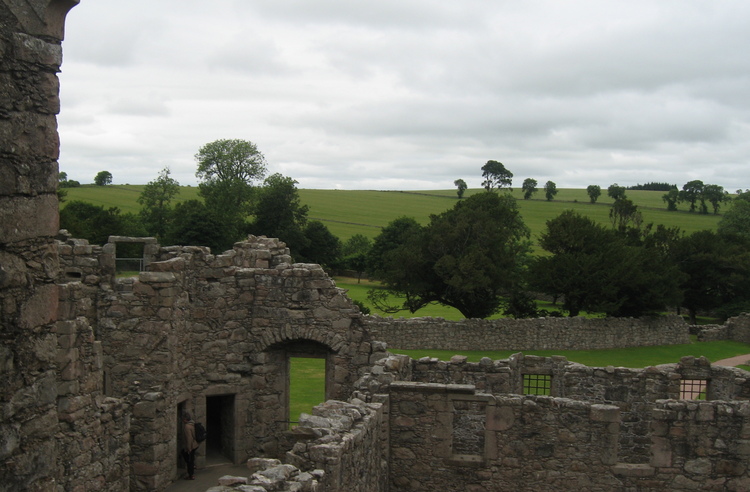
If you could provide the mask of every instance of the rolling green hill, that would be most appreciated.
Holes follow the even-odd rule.
[[[403,216],[413,217],[422,224],[427,224],[430,214],[438,214],[454,206],[458,199],[455,190],[410,191],[328,190],[299,189],[302,203],[310,206],[309,217],[324,222],[333,234],[344,240],[358,233],[373,238],[379,234],[380,229],[394,219]],[[560,189],[555,201],[545,201],[542,190],[532,200],[523,200],[521,189],[515,189],[512,194],[518,199],[519,209],[535,240],[545,228],[546,221],[555,217],[565,210],[571,209],[604,224],[609,224],[609,207],[613,201],[606,196],[606,191],[596,204],[590,204],[585,189]],[[688,233],[704,229],[715,230],[721,215],[690,213],[686,211],[668,212],[661,198],[664,193],[655,191],[628,191],[626,195],[638,205],[644,216],[644,222],[678,227]],[[78,188],[69,188],[66,202],[80,200],[106,207],[117,207],[123,212],[137,213],[140,207],[136,200],[145,185],[114,185],[102,187],[93,185],[88,185]],[[198,198],[198,187],[181,187],[178,201]],[[484,192],[483,188],[466,191],[466,195]]]

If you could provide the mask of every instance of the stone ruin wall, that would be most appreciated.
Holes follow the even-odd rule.
[[[705,358],[685,357],[680,363],[642,369],[588,367],[566,361],[563,357],[537,357],[518,354],[506,360],[469,363],[459,355],[448,361],[426,358],[417,361],[404,356],[391,356],[378,362],[371,373],[358,381],[359,395],[387,393],[390,399],[390,490],[548,490],[698,490],[710,483],[711,490],[746,490],[750,485],[750,472],[746,463],[750,454],[750,374],[738,369],[711,365]],[[552,374],[552,396],[520,396],[522,374]],[[680,379],[708,379],[708,401],[678,400]]]
[[[147,270],[132,278],[113,279],[110,272],[114,252],[63,236],[60,246],[62,264],[79,268],[75,275],[61,274],[60,281],[81,286],[71,297],[71,315],[89,318],[97,328],[96,338],[102,342],[105,393],[124,397],[132,407],[131,432],[132,483],[135,490],[156,490],[171,482],[177,474],[178,409],[187,409],[205,423],[207,398],[218,396],[232,398],[234,433],[227,437],[227,455],[237,463],[256,456],[281,458],[286,451],[288,402],[288,357],[300,355],[324,358],[327,362],[326,386],[328,399],[348,399],[357,378],[364,374],[372,362],[386,355],[384,344],[372,343],[362,327],[360,312],[318,265],[292,264],[288,249],[279,240],[251,237],[223,254],[213,255],[206,247],[162,247]]]
[[[373,491],[390,490],[429,490],[440,477],[440,489],[512,488],[519,490],[531,481],[540,488],[555,480],[561,489],[616,490],[693,490],[704,486],[727,490],[749,490],[746,466],[750,438],[745,373],[739,371],[724,391],[740,400],[697,402],[657,400],[640,412],[651,422],[649,463],[612,463],[615,437],[624,422],[619,373],[640,374],[615,368],[588,368],[596,377],[577,390],[583,395],[605,394],[605,403],[558,397],[535,397],[493,393],[490,370],[485,382],[461,360],[451,363],[450,377],[438,375],[440,363],[385,355],[343,297],[317,285],[324,280],[315,267],[244,266],[242,253],[214,256],[200,249],[172,249],[155,270],[114,287],[105,280],[111,266],[90,262],[91,274],[61,270],[55,239],[58,227],[56,194],[58,145],[55,116],[59,109],[57,78],[65,14],[78,0],[3,0],[0,4],[0,318],[0,376],[0,490],[159,490],[173,475],[177,409],[182,405],[204,417],[206,396],[242,390],[260,398],[237,405],[248,421],[283,406],[275,372],[297,336],[311,341],[291,351],[322,352],[341,369],[329,371],[334,387],[344,391],[369,363],[377,364],[354,384],[354,400],[322,404],[304,421],[286,458],[303,468],[266,462],[252,479],[263,490],[335,490],[347,481],[346,490]],[[673,388],[677,369],[661,380],[662,367],[643,370],[643,389]],[[476,383],[409,381],[425,372],[417,364],[436,365],[430,378],[463,381],[473,378]],[[201,326],[201,313],[218,312],[218,336]],[[273,441],[254,440],[250,429],[251,446],[264,452],[283,452]],[[233,346],[250,344],[260,351],[243,357]],[[182,261],[212,274],[185,274]],[[246,314],[235,293],[253,297]],[[547,362],[526,358],[524,363],[546,366]],[[214,294],[225,289],[234,303]],[[193,357],[200,376],[190,377]],[[192,355],[208,350],[212,360]],[[559,359],[552,359],[552,367],[567,366]],[[118,367],[120,355],[130,368]],[[106,396],[121,391],[125,398]],[[703,362],[693,365],[706,372]],[[259,288],[251,295],[253,281]]]
[[[77,0],[3,0],[0,4],[0,383],[0,491],[45,490],[128,490],[128,408],[122,401],[104,397],[101,392],[101,345],[95,342],[87,319],[68,316],[70,291],[56,285],[59,269],[56,237],[58,225],[57,174],[59,149],[55,114],[59,113],[58,82],[57,75],[62,59],[61,44],[65,15]]]
[[[501,350],[591,350],[640,346],[683,344],[690,343],[689,326],[678,316],[651,318],[552,318],[483,320],[479,319],[466,319],[458,321],[448,321],[441,318],[385,318],[377,316],[367,316],[366,326],[376,339],[386,342],[390,346],[402,349]]]
[[[750,343],[750,314],[746,313],[729,319],[722,325],[706,325],[698,326],[697,335],[699,341],[730,340],[738,341],[744,343]]]
[[[568,362],[565,358],[516,355],[507,360],[469,363],[460,355],[447,362],[429,358],[414,361],[405,356],[386,356],[385,344],[360,340],[356,368],[338,372],[353,374],[341,387],[355,388],[350,402],[330,401],[316,408],[313,416],[304,418],[294,434],[273,430],[274,415],[282,408],[285,352],[267,349],[297,338],[288,322],[291,308],[295,308],[295,319],[316,324],[323,313],[318,306],[328,298],[319,291],[322,285],[349,310],[352,305],[316,265],[289,265],[288,253],[279,241],[253,237],[223,255],[212,255],[205,247],[162,247],[155,263],[136,278],[118,280],[96,300],[100,333],[110,351],[106,358],[113,392],[139,395],[133,399],[133,482],[136,489],[159,490],[176,472],[173,454],[154,451],[176,448],[177,425],[162,416],[175,414],[176,404],[188,402],[200,420],[205,418],[205,396],[232,393],[238,398],[237,408],[262,431],[238,436],[248,447],[236,451],[247,456],[277,456],[286,462],[263,460],[256,474],[227,481],[280,490],[302,486],[307,490],[382,490],[385,482],[393,490],[427,490],[437,482],[488,487],[510,486],[536,469],[537,485],[551,481],[597,490],[615,490],[628,484],[650,491],[699,478],[694,472],[674,474],[653,466],[657,401],[678,398],[680,378],[710,379],[708,399],[741,400],[750,397],[745,371],[711,366],[706,360],[686,358],[681,364],[645,369],[591,368]],[[442,435],[451,442],[449,458],[437,451],[445,442],[412,440],[415,431],[406,428],[415,417],[411,402],[423,399],[441,405],[420,407],[426,412],[417,422],[434,419],[433,425],[446,424],[445,405],[454,405],[452,423],[436,434],[420,429],[419,436]],[[524,373],[552,375],[552,397],[521,396]],[[713,459],[708,459],[710,473],[681,443],[660,443],[688,467],[717,477]],[[481,438],[476,431],[493,419],[497,410],[521,427],[500,434],[485,428]],[[482,445],[500,461],[453,452],[453,426],[458,421],[458,434],[469,435],[456,441],[459,451]],[[496,442],[513,438],[537,436],[539,443],[507,449]],[[329,327],[299,336],[308,340],[328,336],[321,344],[338,346]],[[581,429],[568,430],[574,437],[560,437],[559,422],[579,422]],[[440,474],[421,477],[413,470],[430,469],[443,459]],[[362,333],[360,314],[347,311],[353,328]],[[529,427],[539,419],[551,422],[543,433]],[[737,457],[726,455],[719,469],[730,469]],[[607,471],[597,483],[589,472],[600,467]],[[741,483],[744,472],[720,479]],[[92,302],[80,298],[77,305],[89,310]],[[568,448],[581,449],[573,459]],[[305,303],[311,312],[296,312]],[[139,443],[139,436],[158,436]],[[107,265],[100,258],[89,265]],[[91,271],[91,279],[106,278]],[[680,422],[669,424],[680,428],[689,425]],[[420,461],[424,449],[431,458]],[[279,318],[284,326],[271,329]],[[399,445],[408,435],[409,447]],[[93,246],[92,258],[101,253]],[[346,400],[346,392],[334,396]],[[154,347],[148,354],[141,347]],[[251,385],[242,380],[249,374]],[[459,429],[466,423],[470,432]]]

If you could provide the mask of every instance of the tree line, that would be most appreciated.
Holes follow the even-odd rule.
[[[511,190],[513,174],[498,161],[489,161],[482,167],[484,192],[457,201],[453,208],[431,216],[428,225],[421,225],[412,217],[399,217],[384,227],[374,241],[358,233],[343,243],[320,222],[308,220],[308,206],[301,205],[295,179],[279,174],[267,175],[266,159],[252,142],[240,140],[217,140],[202,147],[195,156],[201,200],[191,200],[172,205],[180,187],[167,167],[145,186],[138,200],[143,209],[135,215],[80,202],[71,202],[60,212],[61,227],[96,244],[103,244],[109,235],[156,236],[162,244],[204,245],[223,252],[248,234],[282,238],[290,248],[295,261],[319,263],[330,270],[350,270],[380,281],[385,288],[370,290],[369,299],[384,312],[415,311],[432,302],[454,307],[467,317],[484,318],[501,312],[513,317],[577,315],[585,311],[615,316],[639,316],[669,309],[686,309],[692,318],[702,311],[725,317],[750,310],[750,191],[739,193],[721,219],[717,232],[702,231],[687,236],[678,229],[644,224],[639,208],[626,197],[626,189],[614,183],[606,192],[615,200],[610,209],[610,223],[607,227],[570,210],[548,221],[538,243],[545,253],[533,256],[530,234],[511,195],[501,191]],[[557,301],[552,313],[537,309],[534,300],[542,295]],[[524,195],[536,187],[536,180],[525,179]],[[548,181],[544,191],[554,197],[556,186]],[[588,193],[598,196],[602,189],[591,186]]]
[[[171,175],[169,168],[162,169],[156,178],[147,184],[138,198],[141,209],[138,214],[122,213],[117,207],[107,208],[78,201],[70,202],[60,213],[60,225],[76,237],[87,239],[95,244],[103,244],[110,235],[141,236],[154,236],[163,244],[175,244],[208,246],[214,251],[224,251],[249,234],[278,237],[285,241],[296,261],[317,263],[330,267],[336,266],[342,253],[342,243],[321,222],[308,220],[308,206],[301,205],[295,179],[277,173],[267,176],[267,164],[264,156],[253,142],[237,139],[220,139],[202,146],[195,156],[200,200],[190,200],[173,204],[181,186]]]
[[[607,195],[614,200],[626,199],[626,190],[667,191],[661,198],[666,204],[668,211],[678,211],[677,205],[683,203],[687,204],[689,212],[697,212],[703,214],[709,213],[709,203],[714,214],[718,214],[722,204],[731,201],[730,195],[722,186],[713,184],[705,184],[700,180],[692,180],[683,185],[681,190],[675,185],[664,183],[649,183],[626,187],[614,183],[607,188]],[[483,187],[487,191],[506,189],[511,190],[513,173],[506,169],[504,165],[498,161],[490,160],[482,167]],[[533,178],[526,178],[522,183],[523,198],[529,201],[538,191],[538,181]],[[546,182],[543,188],[546,200],[551,202],[558,193],[556,183],[550,180]],[[591,204],[596,203],[602,193],[602,188],[598,185],[588,185],[586,189]],[[468,185],[463,179],[456,179],[453,185],[457,187],[457,197],[462,200]],[[743,190],[737,190],[737,194],[741,194]]]
[[[678,229],[644,223],[638,207],[626,197],[625,188],[615,184],[607,192],[615,201],[610,210],[610,226],[603,226],[574,211],[566,211],[548,222],[539,242],[545,254],[532,256],[530,234],[518,211],[516,202],[510,195],[497,192],[511,189],[513,174],[497,161],[489,161],[482,167],[485,192],[460,200],[452,209],[432,217],[425,227],[408,217],[397,218],[383,229],[366,255],[365,267],[370,276],[383,282],[386,290],[372,290],[368,297],[379,309],[392,313],[405,309],[413,312],[432,302],[454,307],[467,317],[484,318],[500,312],[517,317],[548,315],[579,315],[583,310],[613,316],[639,316],[658,313],[668,309],[686,309],[693,321],[699,312],[711,312],[723,318],[750,310],[750,192],[740,192],[721,220],[717,232],[705,230],[687,236]],[[538,311],[534,300],[541,293],[559,302],[559,309],[553,313]],[[602,189],[591,186],[588,193],[598,196]],[[525,193],[532,188],[527,178]]]

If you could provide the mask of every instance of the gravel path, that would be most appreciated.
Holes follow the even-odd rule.
[[[747,355],[742,355],[720,360],[712,363],[715,365],[728,366],[735,366],[745,364],[750,366],[750,354],[745,354]]]

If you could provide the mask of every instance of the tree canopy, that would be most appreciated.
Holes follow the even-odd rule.
[[[587,193],[589,197],[590,201],[590,203],[596,203],[601,194],[601,187],[598,185],[589,185],[587,188]]]
[[[537,192],[537,187],[538,183],[536,179],[530,178],[526,178],[522,185],[523,197],[527,200],[531,198],[533,194]]]
[[[458,187],[457,188],[457,195],[459,199],[462,199],[465,192],[467,188],[467,186],[466,182],[462,179],[458,179],[454,181],[454,186]]]
[[[644,241],[642,235],[630,235],[607,228],[573,211],[567,211],[547,222],[547,231],[540,236],[540,246],[551,255],[537,257],[531,266],[529,280],[532,286],[540,291],[563,299],[563,308],[572,316],[576,316],[582,311],[602,312],[614,316],[639,316],[660,310],[679,301],[678,281],[680,277],[673,263],[666,260],[665,249],[659,247],[659,241]]]
[[[495,188],[500,189],[506,187],[511,191],[511,188],[513,173],[506,169],[502,163],[492,160],[488,160],[486,164],[481,168],[482,172],[482,177],[485,178],[481,185],[488,191],[493,191]]]
[[[255,144],[249,141],[237,139],[220,139],[202,146],[195,156],[197,163],[196,175],[201,181],[199,185],[199,194],[203,197],[205,204],[212,212],[219,222],[214,226],[226,229],[226,234],[235,240],[240,239],[244,232],[246,219],[252,211],[252,204],[257,183],[266,174],[266,160]]]
[[[546,201],[550,201],[557,195],[558,191],[555,183],[551,181],[547,181],[544,186]]]
[[[113,178],[112,174],[108,171],[105,170],[98,172],[94,179],[94,183],[99,186],[103,186],[108,185],[112,183]]]
[[[166,166],[159,173],[158,177],[154,180],[150,181],[144,188],[137,201],[142,207],[139,214],[148,232],[161,240],[165,238],[168,225],[172,217],[172,213],[171,200],[179,193],[180,187],[178,182],[170,177],[170,169]]]
[[[482,193],[457,203],[455,207],[441,214],[431,216],[430,223],[424,227],[402,218],[398,224],[391,223],[384,231],[391,239],[376,238],[373,249],[387,243],[396,244],[395,248],[382,251],[380,277],[387,288],[403,296],[403,307],[413,312],[432,302],[454,307],[467,317],[485,318],[500,310],[501,296],[514,290],[519,279],[529,251],[529,232],[519,215],[514,198],[490,193]]]

